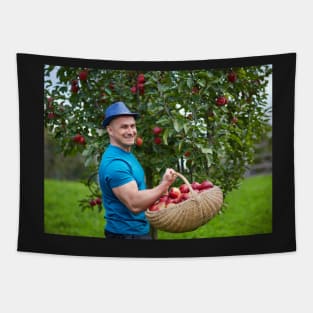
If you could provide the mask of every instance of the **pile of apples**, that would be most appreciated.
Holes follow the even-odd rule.
[[[169,208],[169,207],[187,200],[191,197],[191,193],[187,184],[183,184],[178,187],[171,187],[168,193],[167,193],[163,195],[153,204],[149,207],[149,211],[157,211],[165,208]],[[192,188],[195,192],[200,193],[204,191],[208,190],[214,187],[213,183],[207,180],[206,180],[201,183],[197,182],[193,182],[191,185]]]

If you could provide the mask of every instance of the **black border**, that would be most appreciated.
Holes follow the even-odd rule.
[[[225,59],[190,61],[116,61],[58,57],[17,53],[18,86],[19,90],[20,138],[20,201],[19,216],[18,251],[86,256],[129,257],[195,257],[239,255],[296,251],[295,222],[294,175],[294,104],[296,57],[296,53]],[[145,241],[139,240],[123,240],[109,241],[99,238],[53,235],[44,233],[43,214],[43,183],[44,179],[43,134],[43,100],[44,68],[45,64],[81,67],[132,70],[192,70],[210,68],[218,68],[248,66],[267,64],[273,64],[273,226],[271,234],[219,238]]]

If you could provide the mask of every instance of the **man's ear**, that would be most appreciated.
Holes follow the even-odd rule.
[[[107,133],[110,135],[112,132],[112,128],[109,124],[106,128]]]

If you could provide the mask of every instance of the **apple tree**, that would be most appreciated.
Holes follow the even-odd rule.
[[[45,126],[58,143],[64,155],[83,154],[85,161],[85,166],[90,168],[91,177],[95,177],[102,154],[109,143],[106,131],[101,127],[105,109],[114,102],[123,101],[132,111],[140,113],[141,117],[137,121],[137,143],[133,151],[143,166],[146,174],[147,185],[151,187],[157,184],[166,168],[171,167],[182,173],[191,181],[208,179],[220,186],[225,194],[238,186],[250,164],[252,164],[255,156],[255,145],[270,132],[271,107],[267,103],[267,84],[272,71],[271,66],[264,65],[245,67],[195,70],[151,71],[134,71],[48,66],[45,67],[45,100],[44,120]],[[96,181],[89,179],[88,183],[93,199],[82,199],[81,206],[101,205],[100,200],[90,202],[102,197]]]

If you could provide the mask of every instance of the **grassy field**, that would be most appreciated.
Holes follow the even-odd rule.
[[[176,234],[158,231],[158,235],[159,239],[176,239],[199,238],[222,237],[237,236],[270,233],[272,232],[272,178],[270,175],[262,176],[261,175],[245,179],[239,189],[233,191],[226,197],[225,201],[228,206],[217,216],[205,225],[192,232]],[[104,219],[103,218],[103,209],[99,214],[97,209],[81,211],[78,205],[78,200],[88,194],[88,190],[83,184],[76,182],[45,180],[45,211],[44,215],[45,219],[45,233],[66,235],[96,237],[103,238]]]
[[[103,210],[98,214],[98,209],[81,211],[78,201],[82,198],[88,195],[88,188],[84,185],[78,182],[74,182],[53,180],[45,180],[44,189],[44,225],[46,233],[78,236],[103,237]]]

